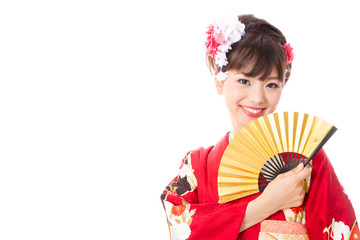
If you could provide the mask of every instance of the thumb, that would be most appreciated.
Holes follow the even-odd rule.
[[[304,168],[304,169],[300,171],[297,175],[297,176],[299,180],[303,180],[307,178],[311,175],[311,170],[308,168]]]
[[[304,165],[305,164],[301,163],[300,164],[291,170],[285,173],[281,174],[282,177],[286,177],[291,175],[296,174],[302,171],[304,167]]]
[[[294,171],[296,173],[298,173],[304,169],[304,164],[302,161],[298,166],[291,170]]]

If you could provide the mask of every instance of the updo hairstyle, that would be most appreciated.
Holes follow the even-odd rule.
[[[237,17],[245,26],[245,34],[241,39],[241,40],[231,45],[231,49],[226,55],[229,63],[221,69],[215,64],[215,60],[207,56],[208,66],[211,72],[220,71],[225,72],[230,70],[239,71],[245,69],[252,69],[244,74],[250,77],[259,77],[261,81],[267,79],[275,67],[280,77],[284,76],[283,81],[286,83],[290,76],[292,64],[287,62],[287,60],[283,46],[286,42],[286,39],[280,30],[269,23],[265,20],[257,18],[252,15],[241,15]]]

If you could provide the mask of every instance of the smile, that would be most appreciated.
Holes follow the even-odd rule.
[[[244,112],[246,114],[251,117],[259,117],[265,109],[266,108],[256,108],[245,106],[240,106],[241,108]]]

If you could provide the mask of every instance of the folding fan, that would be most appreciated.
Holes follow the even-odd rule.
[[[223,203],[254,194],[263,191],[270,182],[278,175],[294,168],[303,161],[305,167],[309,162],[323,146],[334,133],[337,128],[323,120],[311,115],[307,114],[283,112],[284,113],[276,113],[264,116],[253,121],[239,131],[229,144],[225,151],[221,160],[218,175],[218,189],[220,202]]]

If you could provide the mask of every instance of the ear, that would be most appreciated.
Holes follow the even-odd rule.
[[[214,78],[215,82],[215,86],[217,90],[217,93],[220,95],[224,94],[223,93],[223,81],[219,81],[216,77]],[[217,72],[216,70],[214,75],[216,76],[218,74],[218,70]]]

